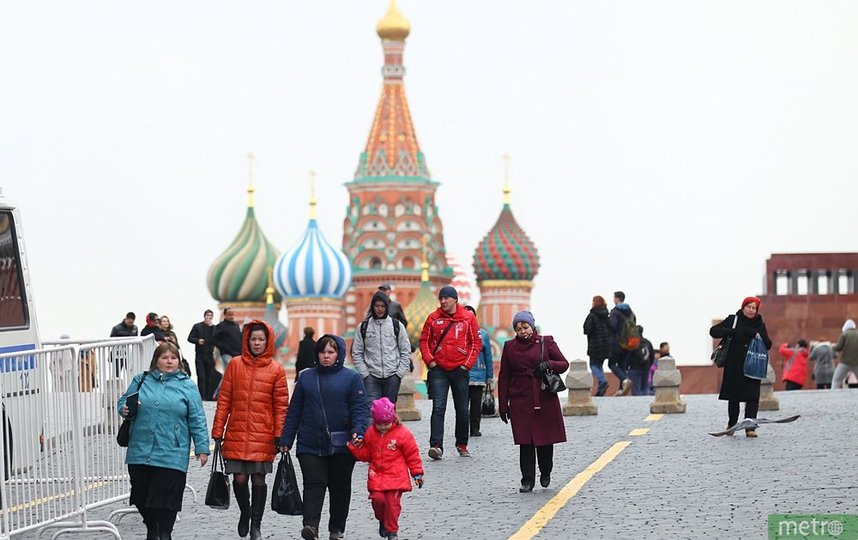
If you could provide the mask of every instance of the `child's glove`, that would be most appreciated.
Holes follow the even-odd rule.
[[[413,476],[414,483],[418,486],[418,489],[422,489],[424,484],[424,479],[422,474],[418,474],[418,475]]]
[[[352,440],[352,445],[356,448],[361,448],[364,444],[364,437],[359,435],[356,435]]]

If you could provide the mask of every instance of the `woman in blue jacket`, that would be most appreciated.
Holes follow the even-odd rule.
[[[118,401],[117,409],[123,417],[130,413],[126,403],[128,398],[139,391],[125,462],[128,466],[131,484],[130,502],[137,507],[147,527],[147,540],[170,540],[177,513],[181,509],[189,461],[191,437],[193,438],[195,455],[202,465],[206,464],[209,451],[208,429],[200,395],[194,383],[180,368],[180,355],[176,345],[165,341],[156,348],[148,371],[136,375],[128,388]]]
[[[304,494],[302,539],[317,540],[322,508],[326,491],[330,492],[330,516],[328,527],[331,539],[343,539],[350,501],[352,473],[355,461],[346,445],[349,440],[362,436],[368,424],[369,406],[363,381],[356,371],[343,367],[347,347],[340,336],[324,335],[315,344],[316,366],[303,372],[296,382],[279,443],[281,451],[289,452],[297,435],[296,453],[303,475]]]
[[[470,436],[475,437],[481,436],[480,430],[482,411],[482,400],[485,391],[493,392],[494,388],[493,371],[493,358],[489,334],[481,327],[479,330],[482,346],[476,362],[469,372],[469,404],[470,426]],[[476,317],[476,311],[472,306],[466,305],[465,309],[470,310]]]

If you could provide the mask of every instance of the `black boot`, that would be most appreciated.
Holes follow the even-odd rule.
[[[146,540],[159,540],[158,527],[156,523],[150,524],[146,523],[147,531]]]
[[[248,484],[247,482],[240,484],[234,481],[233,486],[236,500],[240,510],[240,513],[237,530],[239,537],[243,538],[247,536],[249,531],[250,517],[250,492]]]
[[[265,507],[267,492],[267,485],[252,485],[251,519],[250,540],[259,540],[262,538],[261,531],[261,522]]]
[[[159,540],[172,540],[172,536],[171,532],[159,532],[158,536]]]

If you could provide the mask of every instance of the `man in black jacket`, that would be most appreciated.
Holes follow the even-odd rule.
[[[315,332],[312,327],[304,327],[304,338],[300,341],[296,359],[295,374],[295,381],[297,381],[299,375],[302,370],[314,367],[316,362],[315,341],[313,338]]]
[[[194,324],[187,340],[195,345],[195,362],[199,389],[202,400],[211,400],[214,389],[214,371],[215,371],[213,354],[214,344],[212,339],[214,327],[213,324],[213,311],[208,309],[204,313],[204,321]]]
[[[132,312],[128,312],[123,320],[111,329],[110,338],[119,337],[136,337],[138,334],[138,327],[134,324],[137,316]],[[126,347],[116,347],[111,350],[110,361],[113,363],[115,376],[119,378],[121,371],[126,367],[127,351]]]
[[[399,320],[407,330],[408,322],[401,304],[390,299],[391,288],[390,284],[384,283],[378,287],[378,290],[383,292],[388,298],[389,302],[387,315],[394,319]],[[371,316],[372,305],[366,316]]]
[[[110,335],[110,337],[133,337],[138,335],[138,329],[135,324],[136,316],[134,312],[128,312],[123,320],[112,328]]]
[[[212,339],[213,344],[219,351],[224,373],[230,361],[234,357],[240,356],[242,352],[242,343],[241,328],[235,321],[235,314],[233,308],[227,307],[223,311],[223,315],[224,319],[214,328]],[[212,397],[216,398],[220,388],[219,384]]]
[[[635,316],[629,305],[625,303],[625,294],[621,291],[616,291],[613,299],[615,306],[610,312],[608,320],[609,327],[614,337],[611,346],[611,351],[608,364],[611,371],[619,380],[620,387],[614,396],[626,396],[630,394],[633,384],[627,373],[630,366],[633,351],[637,350],[637,346],[630,348],[627,343],[619,343],[627,338],[628,328],[633,327],[636,334],[637,325]]]

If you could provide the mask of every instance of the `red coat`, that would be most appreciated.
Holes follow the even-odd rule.
[[[779,352],[784,362],[783,366],[785,370],[781,378],[785,381],[791,381],[800,385],[804,386],[807,380],[808,358],[808,351],[804,348],[799,349],[788,371],[786,369],[786,364],[797,350],[789,347],[787,343],[783,343],[779,348]]]
[[[565,426],[558,396],[541,389],[541,379],[534,376],[533,371],[540,362],[540,341],[545,340],[544,358],[555,373],[563,373],[569,368],[568,362],[551,336],[540,336],[535,333],[527,341],[516,338],[504,342],[498,381],[499,413],[507,413],[511,421],[515,445],[548,445],[566,441]]]
[[[369,491],[410,491],[412,487],[412,476],[424,474],[418,447],[412,434],[407,428],[397,421],[385,434],[381,434],[373,425],[365,432],[364,443],[359,449],[349,443],[349,449],[357,460],[371,463],[369,467],[367,485]]]
[[[441,368],[448,371],[464,366],[470,369],[475,363],[482,346],[482,341],[479,335],[479,326],[475,317],[472,313],[461,306],[457,306],[457,310],[451,316],[439,308],[428,316],[424,324],[419,342],[422,358],[427,366],[434,362]],[[441,336],[451,321],[453,325],[446,334],[437,353],[434,352]]]
[[[263,321],[252,321],[245,325],[242,340],[242,356],[233,359],[228,365],[222,381],[212,431],[212,438],[224,438],[222,449],[224,458],[234,460],[272,462],[277,452],[275,444],[281,433],[287,412],[289,397],[285,369],[278,363],[273,361],[274,345],[274,332],[267,324],[269,337],[265,351],[258,357],[253,358],[249,348],[250,325]]]

